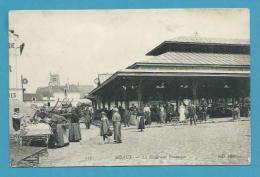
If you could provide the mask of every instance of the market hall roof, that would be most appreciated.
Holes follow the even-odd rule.
[[[129,69],[133,69],[138,67],[136,66],[145,65],[166,65],[168,66],[173,65],[177,66],[178,65],[200,65],[200,66],[204,65],[227,66],[225,67],[240,66],[250,66],[250,56],[245,54],[231,54],[209,53],[201,53],[181,52],[166,52],[166,53],[156,56],[151,57],[142,62],[137,62],[127,68]]]
[[[165,41],[145,55],[151,55],[149,59],[141,62],[137,62],[123,70],[118,71],[106,80],[100,85],[90,92],[90,96],[94,94],[112,81],[119,77],[135,77],[158,76],[162,77],[167,76],[199,76],[234,77],[250,77],[250,47],[249,40],[229,39],[205,38],[178,37],[171,40]]]
[[[159,45],[146,54],[147,55],[149,55],[156,56],[166,52],[172,51],[179,52],[189,52],[210,53],[232,53],[245,54],[249,54],[250,52],[250,41],[246,39],[236,39],[216,38],[194,37],[178,37],[171,39],[163,42]]]
[[[138,62],[123,70],[118,71],[110,77],[89,93],[91,95],[92,95],[109,83],[119,77],[168,77],[170,76],[175,77],[179,76],[202,77],[250,77],[250,56],[242,54],[208,54],[188,53],[182,54],[188,58],[179,57],[182,55],[179,53],[170,52],[171,54],[166,53],[155,57],[145,62],[138,63]],[[184,69],[180,69],[180,66],[185,66],[188,67]],[[175,69],[171,69],[170,66],[175,66]],[[167,59],[164,55],[168,55]],[[139,66],[147,66],[145,67],[137,67]],[[170,56],[174,56],[173,58],[169,57]],[[202,69],[200,68],[206,66]]]
[[[181,42],[190,43],[194,43],[199,44],[197,43],[214,44],[227,44],[244,45],[249,45],[250,41],[247,39],[243,39],[225,38],[212,38],[200,37],[192,36],[194,37],[183,36],[179,36],[181,37],[176,37],[169,40],[168,41],[172,42],[176,42],[180,43]]]

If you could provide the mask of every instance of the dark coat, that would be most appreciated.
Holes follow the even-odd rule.
[[[130,111],[129,111],[126,109],[125,108],[124,115],[124,119],[125,121],[129,121],[130,119]]]
[[[207,109],[208,105],[206,101],[204,101],[206,100],[202,101],[201,106],[202,110],[200,111],[204,112],[207,112]]]
[[[71,116],[71,122],[69,126],[69,141],[72,142],[78,141],[81,140],[81,131],[79,123],[79,117],[76,113],[72,113]]]
[[[83,115],[83,118],[84,122],[89,122],[91,119],[91,112],[88,110],[86,110]]]
[[[145,125],[144,114],[143,112],[138,112],[137,117],[141,118],[139,120],[139,121],[138,129],[142,129],[140,130],[145,129]]]
[[[79,118],[77,114],[73,113],[71,115],[71,123],[79,123]]]
[[[188,109],[189,116],[195,116],[196,112],[196,107],[194,105],[190,105],[189,104]]]

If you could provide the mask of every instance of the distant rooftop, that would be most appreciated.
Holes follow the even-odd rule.
[[[108,73],[101,73],[103,74],[98,74],[98,77],[100,84],[104,82],[106,80],[114,74]]]
[[[71,84],[67,85],[57,86],[39,87],[37,88],[36,93],[42,96],[43,97],[52,97],[53,95],[53,93],[57,93],[64,92],[65,88],[69,93],[72,92],[77,92],[81,94],[82,95],[84,95],[90,92],[94,87],[95,86],[89,85],[80,85]]]
[[[42,101],[42,96],[38,94],[34,93],[24,93],[24,101],[34,101],[32,100],[37,101]]]

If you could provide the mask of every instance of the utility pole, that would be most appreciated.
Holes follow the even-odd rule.
[[[24,103],[24,90],[23,83],[24,85],[23,80],[23,75],[21,75],[21,80],[22,94],[22,100]]]

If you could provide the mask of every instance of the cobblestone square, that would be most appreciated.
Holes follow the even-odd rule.
[[[245,165],[250,164],[250,136],[250,121],[239,121],[235,122],[229,121],[205,123],[196,126],[184,125],[176,125],[178,126],[154,124],[152,127],[144,129],[144,132],[139,132],[134,126],[127,128],[122,127],[122,137],[123,143],[119,144],[114,144],[112,140],[110,144],[103,144],[102,139],[99,135],[99,128],[93,125],[90,130],[86,130],[82,125],[82,138],[81,142],[71,143],[69,146],[57,149],[48,149],[49,154],[41,158],[40,166],[44,167],[53,166],[111,166],[134,165],[221,165]]]

